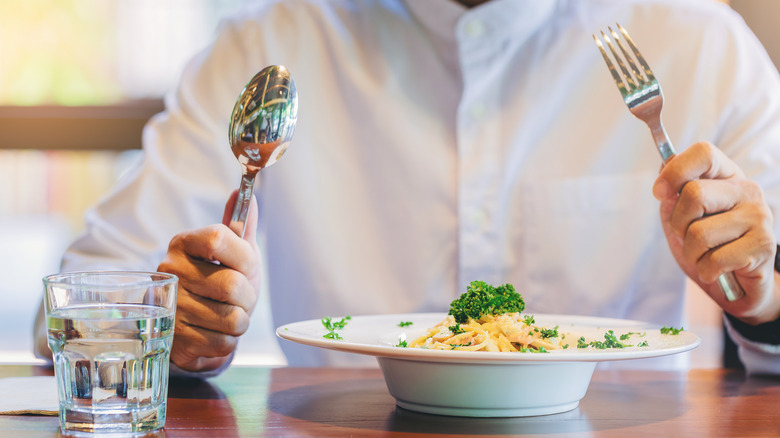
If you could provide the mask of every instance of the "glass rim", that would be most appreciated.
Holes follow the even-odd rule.
[[[60,286],[73,289],[78,288],[122,288],[130,286],[135,287],[151,286],[154,285],[158,286],[170,284],[174,284],[179,281],[177,276],[169,273],[152,271],[127,271],[97,270],[95,271],[75,271],[46,275],[42,279],[45,286]],[[79,278],[85,279],[89,277],[136,277],[137,280],[125,281],[120,284],[108,284],[90,281],[88,282],[72,283],[67,281],[68,279]],[[158,279],[151,279],[150,276],[162,277]]]

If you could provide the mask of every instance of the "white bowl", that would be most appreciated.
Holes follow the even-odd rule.
[[[398,347],[399,340],[413,340],[445,318],[445,314],[404,314],[352,317],[344,328],[336,331],[343,339],[329,339],[322,337],[328,332],[319,319],[288,324],[277,329],[277,335],[282,338],[307,345],[352,353],[376,356],[390,392],[400,407],[424,413],[472,417],[517,417],[543,415],[573,410],[585,395],[596,365],[602,361],[647,358],[679,353],[696,347],[701,341],[695,334],[684,331],[676,335],[660,334],[660,327],[637,321],[564,315],[535,315],[536,325],[546,327],[558,326],[559,332],[578,338],[583,335],[587,341],[602,340],[606,330],[614,330],[615,335],[631,332],[644,334],[625,343],[647,341],[647,346],[635,346],[619,349],[571,348],[541,353],[502,353],[421,349]],[[401,321],[411,322],[411,326],[399,327]],[[569,343],[577,344],[569,338]]]
[[[553,414],[575,409],[585,394],[597,362],[537,362],[521,364],[504,363],[483,364],[428,362],[382,357],[377,357],[390,393],[396,400],[398,406],[415,411],[434,414],[473,417],[518,417]]]

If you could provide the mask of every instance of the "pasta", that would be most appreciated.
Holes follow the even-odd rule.
[[[412,348],[422,348],[429,349],[496,352],[543,352],[565,348],[569,346],[561,343],[563,337],[559,335],[557,328],[550,329],[539,327],[533,324],[533,317],[521,317],[519,312],[496,315],[484,315],[477,319],[470,318],[466,323],[457,323],[454,317],[449,315],[442,321],[430,329],[423,335],[411,342],[408,346]]]

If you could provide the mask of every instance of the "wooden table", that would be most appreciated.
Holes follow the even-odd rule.
[[[221,376],[209,380],[171,379],[166,427],[155,436],[176,437],[210,437],[301,436],[324,437],[475,435],[487,436],[514,435],[613,437],[780,437],[780,377],[747,377],[740,373],[721,370],[695,370],[688,372],[597,371],[586,395],[577,409],[566,413],[538,417],[497,419],[492,418],[474,419],[421,414],[397,408],[377,369],[289,368],[255,368],[233,367]],[[34,416],[0,416],[0,437],[58,437],[58,421],[56,417]],[[42,375],[51,375],[51,368],[1,365],[0,377]]]

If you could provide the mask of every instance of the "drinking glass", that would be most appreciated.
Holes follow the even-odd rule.
[[[55,274],[43,278],[49,346],[53,353],[59,400],[59,417],[62,432],[146,432],[162,428],[165,424],[170,350],[173,338],[178,277],[167,273],[94,271]]]

